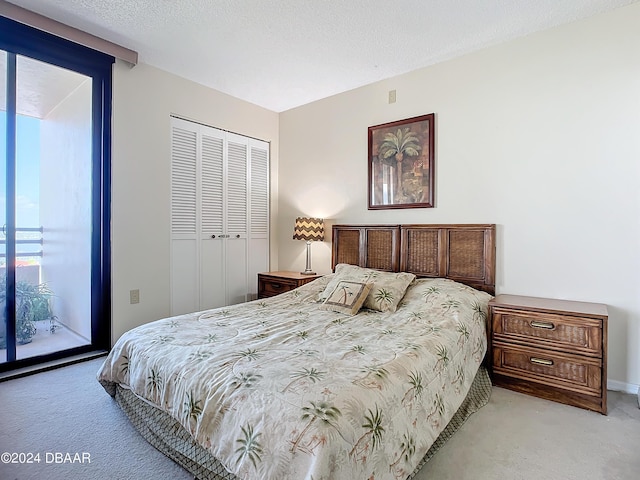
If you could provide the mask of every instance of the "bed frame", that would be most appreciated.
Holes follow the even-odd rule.
[[[495,239],[496,229],[495,224],[408,224],[404,225],[334,225],[332,231],[332,270],[339,262],[386,271],[412,273],[419,277],[439,277],[451,279],[489,293],[495,296]]]
[[[332,269],[339,263],[346,263],[388,271],[408,271],[420,277],[445,277],[494,294],[495,288],[495,225],[333,225]],[[116,400],[136,428],[148,442],[201,480],[238,480],[235,476],[228,473],[216,459],[193,440],[188,432],[166,413],[156,409],[121,387],[117,385]],[[470,391],[462,405],[415,470],[407,478],[413,478],[416,473],[464,422],[467,417],[486,403],[490,397],[491,385],[486,369],[481,368],[475,378]]]

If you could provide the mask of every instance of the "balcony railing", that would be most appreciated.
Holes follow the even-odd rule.
[[[16,245],[40,245],[40,251],[20,252],[16,252],[16,258],[35,257],[42,257],[43,253],[42,249],[43,243],[43,226],[39,227],[26,227],[16,228],[16,233],[21,232],[28,232],[39,233],[38,238],[26,238],[20,239],[16,238]],[[0,246],[6,246],[6,239],[0,237]],[[0,253],[0,258],[6,258],[6,253]],[[5,231],[3,226],[2,235],[6,235]]]

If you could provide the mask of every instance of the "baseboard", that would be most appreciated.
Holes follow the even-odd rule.
[[[640,386],[636,384],[632,384],[613,380],[607,380],[607,389],[609,390],[622,392],[635,395],[639,393]]]

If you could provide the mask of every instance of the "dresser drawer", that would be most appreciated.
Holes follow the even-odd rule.
[[[507,308],[493,307],[492,328],[495,341],[517,342],[532,346],[537,346],[560,351],[567,351],[601,357],[603,340],[602,323],[600,319],[594,319],[528,311],[520,311]]]
[[[602,364],[600,359],[566,353],[553,352],[548,350],[518,346],[511,344],[503,344],[496,341],[493,346],[493,371],[498,374],[514,377],[584,394],[600,396],[602,392]]]
[[[264,296],[273,296],[295,289],[297,286],[297,282],[284,279],[272,279],[266,278],[261,280],[261,291]]]
[[[317,274],[309,275],[296,272],[286,271],[275,271],[273,272],[258,273],[258,298],[265,298],[277,295],[293,290],[322,276]]]

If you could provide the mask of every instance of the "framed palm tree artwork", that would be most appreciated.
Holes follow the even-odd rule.
[[[434,129],[435,113],[425,115],[374,126],[368,128],[368,178],[369,182],[368,193],[368,209],[421,208],[434,207]]]

